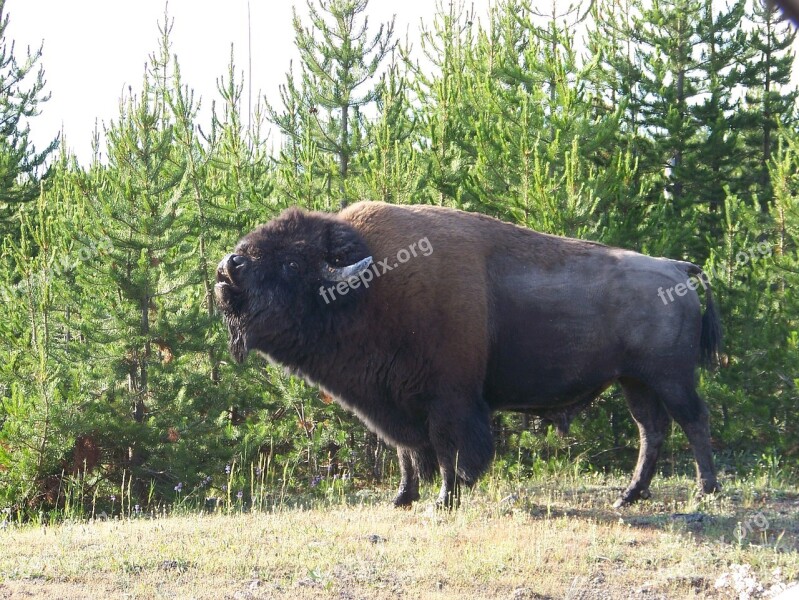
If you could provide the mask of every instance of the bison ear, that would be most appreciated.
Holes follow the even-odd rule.
[[[331,222],[328,226],[325,253],[326,262],[334,266],[350,265],[370,255],[369,249],[360,233],[346,222],[338,220]]]

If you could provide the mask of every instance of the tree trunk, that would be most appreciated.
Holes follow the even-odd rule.
[[[348,129],[349,125],[349,106],[345,104],[341,108],[342,112],[341,129],[341,135],[339,153],[339,175],[340,209],[344,209],[348,205],[348,201],[346,193],[346,181],[348,169],[349,153],[348,141],[349,137]]]
[[[771,111],[769,99],[771,84],[770,78],[771,74],[772,57],[770,40],[772,33],[772,23],[770,18],[767,25],[767,33],[769,41],[765,55],[765,79],[763,103],[763,139],[761,165],[759,198],[758,196],[760,208],[762,213],[769,213],[769,198],[770,176],[768,166],[770,160],[771,138]]]
[[[134,386],[135,390],[134,413],[134,420],[138,423],[143,423],[146,409],[145,399],[147,395],[148,385],[148,368],[147,363],[150,353],[149,328],[149,295],[145,294],[142,298],[140,307],[141,311],[141,333],[145,339],[143,353],[139,360],[138,386]]]

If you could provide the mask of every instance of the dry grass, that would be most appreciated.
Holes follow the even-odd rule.
[[[307,509],[283,507],[271,513],[246,513],[67,524],[44,528],[8,528],[0,533],[0,598],[510,598],[738,598],[732,588],[716,589],[715,582],[735,564],[750,565],[752,573],[768,590],[774,568],[780,567],[782,581],[799,580],[799,497],[790,490],[775,491],[730,484],[724,496],[706,501],[691,500],[692,483],[683,479],[658,479],[653,501],[618,512],[609,507],[621,482],[589,479],[575,481],[562,479],[522,484],[492,481],[465,497],[461,510],[448,514],[434,511],[430,496],[410,512],[387,507],[388,491],[373,502],[327,505]]]

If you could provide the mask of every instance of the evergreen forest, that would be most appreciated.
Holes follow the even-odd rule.
[[[21,53],[6,35],[10,15],[0,0],[0,508],[20,518],[101,511],[112,514],[209,503],[265,507],[286,494],[355,493],[370,486],[397,484],[395,452],[316,389],[251,355],[245,365],[234,365],[227,352],[227,332],[214,304],[215,266],[244,233],[292,206],[332,212],[361,199],[407,204],[435,204],[483,213],[530,228],[696,263],[708,273],[724,324],[723,354],[717,369],[696,372],[711,413],[714,451],[721,473],[796,472],[799,468],[799,115],[793,25],[765,0],[598,0],[576,3],[499,0],[479,16],[466,3],[443,1],[412,47],[395,30],[394,23],[369,20],[369,0],[310,0],[291,24],[300,60],[287,64],[276,102],[247,98],[244,71],[231,60],[214,97],[197,97],[172,48],[173,21],[168,14],[152,28],[157,41],[140,82],[120,98],[117,117],[84,135],[94,140],[92,160],[80,162],[60,136],[45,148],[34,148],[29,129],[48,108],[47,57],[42,49]],[[548,423],[520,414],[495,414],[496,474],[516,478],[551,469],[629,472],[637,456],[638,432],[619,390],[611,389],[575,419],[568,435],[559,436]],[[682,431],[673,427],[659,467],[664,474],[693,472],[692,456]]]

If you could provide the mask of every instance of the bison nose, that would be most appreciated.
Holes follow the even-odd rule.
[[[217,267],[217,282],[231,282],[233,272],[243,266],[247,262],[247,258],[241,255],[233,254],[231,253],[224,257]]]

